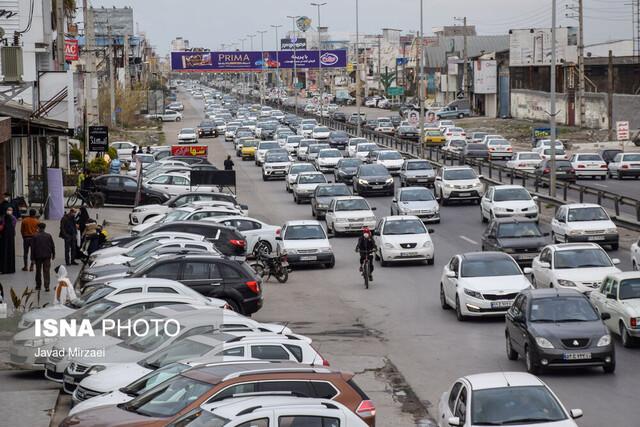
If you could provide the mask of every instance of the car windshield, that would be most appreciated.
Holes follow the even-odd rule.
[[[344,196],[349,196],[350,192],[348,188],[344,185],[329,185],[325,186],[320,186],[317,188],[316,195],[317,197]]]
[[[330,132],[330,130],[328,128],[324,127],[316,127],[312,130],[315,132],[320,132],[324,133],[326,132]]]
[[[377,145],[375,144],[359,144],[357,147],[357,151],[360,152],[368,152],[377,148]]]
[[[127,253],[127,256],[135,259],[147,253],[151,250],[161,245],[163,242],[153,239],[137,247],[131,251]]]
[[[498,229],[497,238],[521,238],[538,237],[542,237],[539,227],[533,222],[515,222],[513,223],[508,223],[500,224]]]
[[[319,157],[328,158],[337,158],[342,157],[341,151],[337,150],[323,150],[319,152]]]
[[[197,417],[192,420],[188,425],[188,427],[220,427],[227,426],[231,420],[220,416],[210,412],[202,409],[197,413]],[[288,421],[286,420],[290,417],[283,417],[284,424],[280,425],[288,425]],[[252,427],[259,424],[249,424],[243,423],[243,425]],[[296,417],[296,420],[301,419],[306,419],[306,417]],[[318,422],[322,422],[321,418],[317,418]],[[261,422],[261,420],[257,420],[257,422]],[[314,425],[317,425],[314,420]]]
[[[475,132],[472,134],[472,138],[475,139],[482,139],[489,134],[485,132]]]
[[[289,157],[287,154],[283,153],[268,153],[265,159],[266,164],[267,163],[282,162],[287,162],[289,161]]]
[[[300,174],[299,176],[298,174],[298,179],[297,183],[300,184],[327,183],[324,175],[322,174]]]
[[[416,128],[415,128],[411,126],[401,126],[398,128],[398,132],[415,132],[417,131]]]
[[[494,201],[498,202],[507,201],[522,201],[531,200],[531,196],[527,190],[523,188],[511,188],[507,189],[495,189]]]
[[[508,141],[504,140],[490,140],[488,143],[488,145],[495,146],[509,146],[510,144]]]
[[[442,136],[442,133],[439,131],[433,130],[435,131],[427,131],[426,134],[428,136]]]
[[[404,219],[402,220],[392,220],[386,221],[383,230],[383,235],[405,235],[426,234],[427,232],[424,225],[421,220],[413,219]]]
[[[329,148],[329,146],[325,144],[315,144],[309,146],[309,153],[315,154],[313,153],[318,153],[323,149]]]
[[[315,127],[315,125],[313,124],[303,124],[302,127],[303,130],[313,130]]]
[[[476,179],[477,177],[476,173],[471,169],[454,169],[450,170],[445,170],[443,173],[443,179],[453,181],[456,180],[467,180]]]
[[[433,166],[429,162],[425,161],[412,161],[407,163],[407,170],[432,170]]]
[[[389,174],[387,168],[382,165],[373,164],[375,165],[364,165],[360,167],[360,176],[388,176]]]
[[[635,278],[631,279],[622,280],[619,287],[619,299],[622,300],[636,299],[640,299],[640,278]]]
[[[331,137],[344,138],[348,138],[348,134],[346,132],[342,131],[333,131],[335,132],[331,132]]]
[[[78,309],[76,308],[81,308],[87,305],[95,302],[103,298],[113,292],[114,288],[110,286],[102,285],[97,285],[95,286],[87,287],[83,294],[77,298],[65,304],[68,307]]]
[[[395,151],[383,151],[378,155],[378,159],[383,160],[401,160],[402,156],[399,152]]]
[[[202,343],[192,339],[184,339],[175,342],[165,348],[159,350],[142,360],[139,365],[152,369],[157,369],[187,358],[196,358],[202,356],[214,349],[214,345]],[[229,334],[218,333],[208,336],[216,340],[216,345],[234,337]]]
[[[278,143],[276,142],[261,142],[258,147],[261,150],[266,150],[280,147]]]
[[[191,368],[191,366],[183,363],[173,363],[153,371],[126,386],[121,388],[119,391],[132,397],[136,397],[142,394],[169,379],[174,377],[179,373]]]
[[[487,151],[487,147],[483,144],[467,144],[466,146],[467,150],[472,151],[470,150],[479,151]]]
[[[155,349],[168,340],[177,335],[180,331],[180,325],[178,325],[174,322],[160,322],[157,332],[144,334],[131,334],[125,340],[118,344],[118,346],[145,353],[147,353]]]
[[[287,139],[287,144],[299,144],[302,139],[302,137],[298,136],[288,136]]]
[[[556,296],[545,298],[537,298],[531,301],[529,319],[533,322],[551,322],[555,323],[568,322],[597,321],[599,317],[597,313],[589,301],[584,296]]]
[[[555,151],[556,155],[563,155],[565,154],[565,150],[560,148],[556,148]],[[551,149],[545,149],[544,152],[545,155],[551,155]]]
[[[501,388],[488,388],[474,391],[471,407],[471,424],[475,426],[520,425],[530,425],[534,423],[553,422],[564,420],[568,417],[558,402],[545,386],[512,386]]]
[[[592,268],[603,267],[612,267],[612,262],[604,250],[600,248],[586,248],[584,249],[575,249],[556,251],[554,257],[554,269],[561,269],[584,268],[594,267]]]
[[[323,229],[320,225],[314,225],[296,225],[288,226],[285,233],[284,238],[286,240],[304,240],[325,239],[326,237],[325,233]]]
[[[176,210],[166,215],[162,222],[169,222],[181,220],[187,217],[188,217],[191,212],[192,211],[186,210]]]
[[[640,162],[640,154],[627,154],[623,156],[623,161],[636,161]]]
[[[466,141],[462,140],[451,140],[448,145],[452,147],[464,147],[467,145]]]
[[[343,161],[342,159],[338,165],[339,168],[356,168],[362,164],[362,161],[359,159],[344,159]]]
[[[337,200],[335,206],[335,211],[351,211],[366,210],[370,210],[368,203],[363,199],[356,198],[356,199]]]
[[[577,208],[569,209],[568,218],[569,222],[596,221],[601,221],[610,220],[607,214],[602,207],[589,207],[587,208]]]
[[[195,130],[191,128],[185,128],[187,129],[183,129],[179,132],[182,134],[191,134],[195,133]]]
[[[246,140],[242,142],[243,148],[257,147],[258,141],[254,140]]]
[[[462,277],[481,277],[504,276],[511,276],[522,275],[521,270],[513,260],[507,257],[503,258],[491,258],[465,259],[462,264]]]
[[[415,189],[405,189],[401,190],[399,201],[428,201],[435,200],[434,196],[430,190],[423,188],[417,188]]]
[[[113,301],[105,300],[100,300],[84,307],[66,316],[66,319],[71,320],[81,320],[88,319],[92,323],[109,311],[121,305],[121,304]]]
[[[356,148],[358,144],[361,144],[368,143],[368,140],[365,138],[352,138],[351,140],[350,138],[349,145],[352,146],[356,146]]]
[[[540,160],[540,155],[536,153],[521,153],[518,155],[518,159],[521,160]]]
[[[306,163],[302,164],[298,164],[291,166],[290,171],[289,169],[289,174],[298,174],[302,172],[311,171],[316,171],[315,167],[311,164]]]
[[[580,161],[596,161],[601,162],[603,161],[601,157],[599,155],[595,154],[582,154],[577,156],[577,160]]]
[[[123,409],[150,417],[170,417],[175,415],[193,402],[200,398],[204,393],[211,389],[211,384],[178,375],[146,393],[142,394],[128,403],[124,404]]]

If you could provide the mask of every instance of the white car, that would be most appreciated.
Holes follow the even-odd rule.
[[[454,139],[462,139],[466,140],[466,133],[464,129],[460,127],[450,126],[452,127],[447,127],[443,132],[443,134],[447,140]]]
[[[182,128],[178,134],[178,142],[179,144],[188,143],[197,143],[198,139],[197,134],[197,132],[195,128]]]
[[[165,110],[165,112],[161,114],[160,115],[159,117],[161,121],[166,122],[172,121],[176,122],[180,122],[183,118],[182,113],[172,110]]]
[[[357,145],[361,143],[369,143],[369,141],[365,138],[357,137],[355,138],[350,138],[345,149],[345,153],[346,157],[355,157]]]
[[[359,232],[365,227],[372,229],[376,227],[376,218],[373,212],[376,208],[370,206],[365,198],[358,196],[341,196],[331,200],[326,212],[325,219],[327,231],[337,236],[341,233],[354,232]]]
[[[639,179],[640,175],[640,153],[618,153],[608,165],[608,175],[612,178],[622,179],[626,176],[631,176],[636,178],[634,179]]]
[[[593,243],[566,243],[546,246],[532,262],[533,282],[535,287],[540,288],[564,287],[574,289],[587,294],[600,287],[605,276],[621,272],[615,265],[619,263],[619,259],[611,259],[601,247]]]
[[[294,221],[289,221],[283,225],[280,235],[276,238],[278,242],[277,253],[286,252],[288,261],[290,265],[323,265],[327,268],[333,268],[335,264],[335,257],[330,243],[327,234],[319,222],[314,220],[298,220]]]
[[[316,167],[312,164],[304,162],[306,163],[291,163],[288,168],[286,173],[285,182],[285,190],[289,193],[291,193],[293,184],[296,182],[298,174],[302,172],[317,172]]]
[[[297,156],[298,160],[303,160],[303,161],[307,160],[308,150],[310,145],[313,145],[318,143],[319,142],[314,139],[312,139],[303,137],[303,138],[299,143],[299,145],[297,151]]]
[[[398,175],[404,163],[404,159],[402,155],[396,150],[379,150],[376,154],[375,159],[373,163],[383,165],[388,170],[390,175]]]
[[[162,232],[151,233],[141,237],[136,238],[121,246],[115,246],[99,249],[89,256],[87,263],[90,267],[97,259],[122,255],[152,241],[157,240],[169,240],[174,239],[200,241],[204,241],[204,236],[190,233],[172,232],[160,231]]]
[[[281,228],[278,226],[270,225],[257,219],[244,216],[222,216],[206,218],[206,221],[210,221],[222,224],[236,228],[247,240],[246,248],[248,253],[255,253],[261,248],[265,248],[269,253],[277,247],[276,237],[280,234]]]
[[[588,204],[569,204],[560,206],[557,211],[555,216],[551,222],[552,234],[553,242],[595,242],[601,245],[609,245],[613,250],[617,250],[619,246],[619,233],[617,227],[611,220],[609,216],[602,206],[595,204]]]
[[[527,172],[532,173],[534,172],[536,168],[543,160],[539,153],[533,152],[517,152],[513,154],[511,159],[506,162],[506,167],[514,170]]]
[[[374,151],[379,149],[378,145],[374,143],[366,142],[357,144],[354,157],[363,161],[366,159],[371,151]]]
[[[401,216],[391,216],[385,217],[379,220],[373,233],[375,242],[378,249],[376,257],[380,262],[382,266],[386,266],[390,262],[413,261],[424,261],[429,265],[433,265],[435,257],[435,251],[433,243],[430,237],[430,232],[425,226],[422,220],[416,216],[408,215]]]
[[[517,185],[500,185],[490,187],[481,200],[480,204],[481,216],[482,222],[488,222],[494,218],[517,217],[524,217],[538,221],[538,208],[536,202],[537,198],[531,196],[528,190],[521,186]]]
[[[484,185],[480,180],[480,178],[472,168],[467,166],[444,166],[439,169],[434,182],[434,192],[436,197],[445,205],[452,200],[471,200],[479,202],[484,194]]]
[[[537,150],[536,148],[537,151],[543,160],[550,160],[552,155],[551,150],[550,148],[544,148]],[[555,152],[556,161],[557,160],[569,160],[569,157],[564,149],[558,148],[557,148]]]
[[[302,136],[298,135],[288,135],[284,147],[289,153],[289,154],[294,155],[296,154],[300,143],[303,138]]]
[[[318,170],[322,172],[332,172],[335,167],[339,161],[343,158],[342,152],[340,150],[333,148],[329,148],[320,150],[316,159],[315,160],[315,165]]]
[[[210,202],[205,202],[202,206],[196,203],[178,208],[170,212],[163,216],[156,216],[141,224],[139,224],[131,228],[131,234],[136,235],[153,226],[160,223],[165,223],[177,221],[196,221],[211,217],[219,216],[242,215],[242,211],[227,205],[216,206],[215,203],[211,206]]]
[[[216,192],[220,190],[219,186],[201,185],[191,186],[190,177],[185,174],[171,173],[164,174],[161,174],[144,183],[147,187],[168,193],[172,196],[178,195],[193,191],[207,191]]]
[[[505,139],[502,135],[496,134],[491,134],[485,133],[481,140],[477,142],[486,145],[489,140],[496,139]]]
[[[322,172],[300,172],[295,182],[291,187],[295,204],[300,204],[310,200],[318,185],[327,183],[327,180],[325,176]]]
[[[513,148],[511,144],[505,139],[491,139],[486,143],[489,153],[490,159],[507,159],[512,157],[513,152]]]
[[[118,155],[118,159],[125,161],[132,161],[132,152],[135,147],[136,150],[140,149],[138,145],[128,141],[120,141],[116,142],[110,143],[110,147],[115,149]]]
[[[571,164],[575,171],[577,177],[593,177],[591,178],[599,177],[603,180],[605,179],[608,171],[606,163],[598,153],[578,153],[573,155],[570,159]]]
[[[313,124],[301,124],[298,129],[298,135],[302,136],[305,138],[313,138],[313,131],[317,125]]]
[[[177,252],[182,249],[203,251],[213,253],[218,253],[217,249],[211,242],[205,241],[196,241],[189,239],[182,240],[180,239],[153,239],[131,251],[124,254],[108,257],[99,257],[88,267],[93,268],[108,265],[118,265],[125,264],[138,258],[145,256],[153,251],[157,251],[168,248],[175,248]]]
[[[447,128],[451,127],[455,127],[455,124],[453,120],[440,120],[437,124],[437,126],[440,130],[442,132]]]
[[[395,132],[395,128],[393,124],[389,118],[386,118],[382,117],[377,119],[377,124],[374,130],[376,132],[389,134],[393,134]]]
[[[275,132],[275,134],[274,139],[277,141],[281,148],[285,148],[286,146],[287,140],[289,136],[293,136],[302,137],[299,135],[297,135],[287,128],[288,129],[280,129]]]
[[[466,139],[457,138],[453,138],[448,140],[442,148],[443,157],[448,157],[453,158],[453,154],[459,154],[463,151],[467,144]]]
[[[476,252],[454,256],[443,268],[440,287],[440,300],[442,308],[446,310],[451,307],[455,309],[458,321],[463,321],[469,316],[477,317],[503,315],[508,311],[519,292],[525,289],[531,288],[531,284],[517,263],[510,255],[500,252]],[[525,268],[524,272],[528,274],[531,269]]]
[[[280,149],[278,150],[270,150],[266,152],[262,165],[262,176],[263,182],[273,178],[280,179],[286,178],[286,172],[291,162],[288,152],[285,150]]]
[[[431,222],[440,223],[440,207],[431,190],[420,186],[414,187],[403,187],[398,190],[395,197],[392,199],[390,213],[392,215],[412,215],[418,217],[424,222]]]
[[[322,126],[318,126],[314,127],[311,133],[311,138],[318,140],[326,140],[329,138],[331,131],[328,127]]]
[[[537,140],[535,147],[533,151],[538,151],[535,149],[546,148],[551,148],[551,140],[547,139]],[[564,143],[560,140],[555,140],[555,145],[556,149],[565,149]]]
[[[578,427],[573,419],[582,417],[583,413],[581,409],[573,409],[568,412],[550,388],[536,376],[527,373],[502,371],[498,372],[469,375],[458,379],[440,398],[438,404],[438,427],[467,427],[509,425],[520,427]]]
[[[632,244],[630,248],[632,267],[634,271],[640,271],[640,240],[638,240],[633,243]]]
[[[255,164],[260,167],[264,161],[264,158],[268,150],[281,148],[277,141],[260,141],[255,152]]]

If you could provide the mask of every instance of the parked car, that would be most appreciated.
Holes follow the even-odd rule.
[[[293,266],[300,265],[322,265],[328,268],[333,268],[335,264],[335,257],[326,232],[318,221],[300,220],[286,222],[282,227],[281,235],[276,238],[278,242],[277,252],[286,252],[289,264]]]
[[[109,145],[111,148],[115,149],[118,155],[118,159],[122,161],[132,161],[132,153],[133,149],[139,150],[138,145],[128,141],[117,141],[119,142],[114,142]]]
[[[191,185],[191,178],[187,174],[181,173],[164,173],[146,181],[144,185],[151,189],[168,193],[169,195],[174,196],[192,191],[209,191],[216,192],[220,190],[219,185]]]
[[[605,373],[614,373],[616,365],[614,345],[610,335],[603,321],[612,317],[609,313],[599,314],[585,296],[573,289],[527,289],[520,294],[505,317],[505,333],[507,356],[510,360],[517,360],[518,356],[523,356],[528,373],[536,374],[542,369],[568,367],[588,367],[595,366],[602,367]]]
[[[433,194],[429,189],[422,187],[405,187],[399,189],[391,204],[390,215],[413,215],[425,222],[429,222],[440,223],[440,212],[439,205]]]
[[[471,112],[469,108],[460,108],[456,106],[448,106],[439,110],[435,113],[438,120],[444,119],[455,118],[462,118],[471,116]]]
[[[619,246],[619,233],[617,227],[611,220],[608,214],[600,205],[594,204],[567,204],[559,207],[554,218],[551,220],[552,236],[554,242],[595,242],[601,245],[609,245],[613,250],[617,250]]]
[[[165,112],[159,115],[159,120],[163,122],[171,122],[169,121],[180,122],[182,119],[182,114],[179,112],[171,110],[165,110]]]
[[[520,266],[531,266],[532,261],[541,251],[543,247],[547,245],[549,233],[543,233],[540,229],[536,221],[531,219],[511,217],[494,218],[483,233],[481,243],[483,251],[497,251],[510,254]]]
[[[325,218],[327,232],[336,236],[342,233],[359,232],[365,227],[372,229],[376,226],[376,218],[373,212],[376,208],[370,206],[366,199],[359,196],[340,196],[332,199],[326,211]]]
[[[138,187],[138,183],[135,178],[128,176],[111,174],[99,176],[93,179],[93,192],[96,193],[104,204],[122,205],[133,206],[135,203]],[[170,199],[170,193],[163,189],[156,189],[151,186],[142,184],[140,195],[140,204],[143,205],[164,203]]]

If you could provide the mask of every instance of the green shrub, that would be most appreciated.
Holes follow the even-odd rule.
[[[81,151],[77,148],[73,147],[70,152],[70,158],[71,160],[75,160],[79,163],[81,163],[83,159],[83,155]]]
[[[107,162],[101,157],[99,157],[94,159],[89,163],[88,168],[90,173],[93,174],[104,174],[108,172],[108,168],[109,166]]]
[[[115,159],[118,158],[117,150],[115,148],[111,147],[109,147],[107,153],[111,159]]]

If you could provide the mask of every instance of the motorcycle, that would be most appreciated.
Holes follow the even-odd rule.
[[[274,276],[280,283],[284,283],[288,280],[289,266],[286,253],[276,254],[271,254],[264,250],[262,251],[258,251],[255,256],[255,261],[250,265],[258,275],[266,281],[268,281],[271,276]]]

